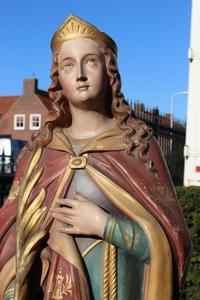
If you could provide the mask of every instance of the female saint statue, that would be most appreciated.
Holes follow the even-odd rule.
[[[75,16],[69,16],[54,34],[51,44],[53,55],[51,75],[52,82],[49,88],[49,96],[52,102],[52,109],[48,114],[42,128],[27,145],[20,155],[15,179],[9,196],[0,213],[0,250],[0,299],[13,299],[17,300],[36,299],[85,300],[89,299],[150,300],[166,300],[179,299],[191,246],[186,225],[162,154],[150,128],[142,121],[137,119],[120,90],[121,82],[117,64],[117,46],[109,36],[87,22]]]

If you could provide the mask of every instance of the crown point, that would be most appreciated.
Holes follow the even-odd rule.
[[[109,48],[112,50],[115,55],[117,55],[117,46],[112,38],[110,37],[105,33],[99,30],[93,25],[76,16],[71,14],[61,25],[56,32],[55,32],[51,42],[51,46],[52,50],[54,50],[63,42],[69,40],[80,38],[88,38],[102,42]]]

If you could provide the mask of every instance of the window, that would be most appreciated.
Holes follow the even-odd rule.
[[[41,114],[30,114],[29,124],[30,130],[35,130],[40,129],[41,125]]]
[[[17,114],[15,115],[14,116],[14,130],[24,130],[25,128],[25,115],[23,114]]]

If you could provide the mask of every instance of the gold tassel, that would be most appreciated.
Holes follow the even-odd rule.
[[[109,243],[105,242],[104,251],[104,256],[103,283],[102,300],[117,300],[117,251],[116,247]]]
[[[109,249],[110,254],[109,267],[109,300],[116,300],[117,298],[117,250],[115,246],[111,244],[110,245],[110,249]]]
[[[103,273],[103,285],[102,300],[108,300],[109,298],[109,243],[105,242],[104,251],[104,264],[103,268],[104,266]]]

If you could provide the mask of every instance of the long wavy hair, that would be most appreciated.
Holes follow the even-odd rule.
[[[149,143],[148,141],[152,135],[152,130],[146,125],[144,121],[137,119],[130,105],[127,103],[121,90],[121,79],[117,64],[117,60],[115,54],[101,42],[96,42],[97,46],[103,54],[105,58],[105,63],[108,77],[110,82],[106,102],[107,100],[107,112],[116,119],[117,125],[124,133],[122,137],[124,142],[127,146],[126,150],[129,155],[134,155],[139,160],[145,164],[148,169],[154,171],[153,163],[148,154]],[[52,102],[52,108],[45,118],[43,126],[39,132],[33,134],[32,139],[34,143],[38,143],[40,146],[44,146],[51,142],[54,128],[57,127],[69,127],[72,120],[68,102],[63,93],[62,87],[59,81],[58,64],[58,59],[59,49],[54,51],[50,77],[52,80],[48,90],[50,99]]]

